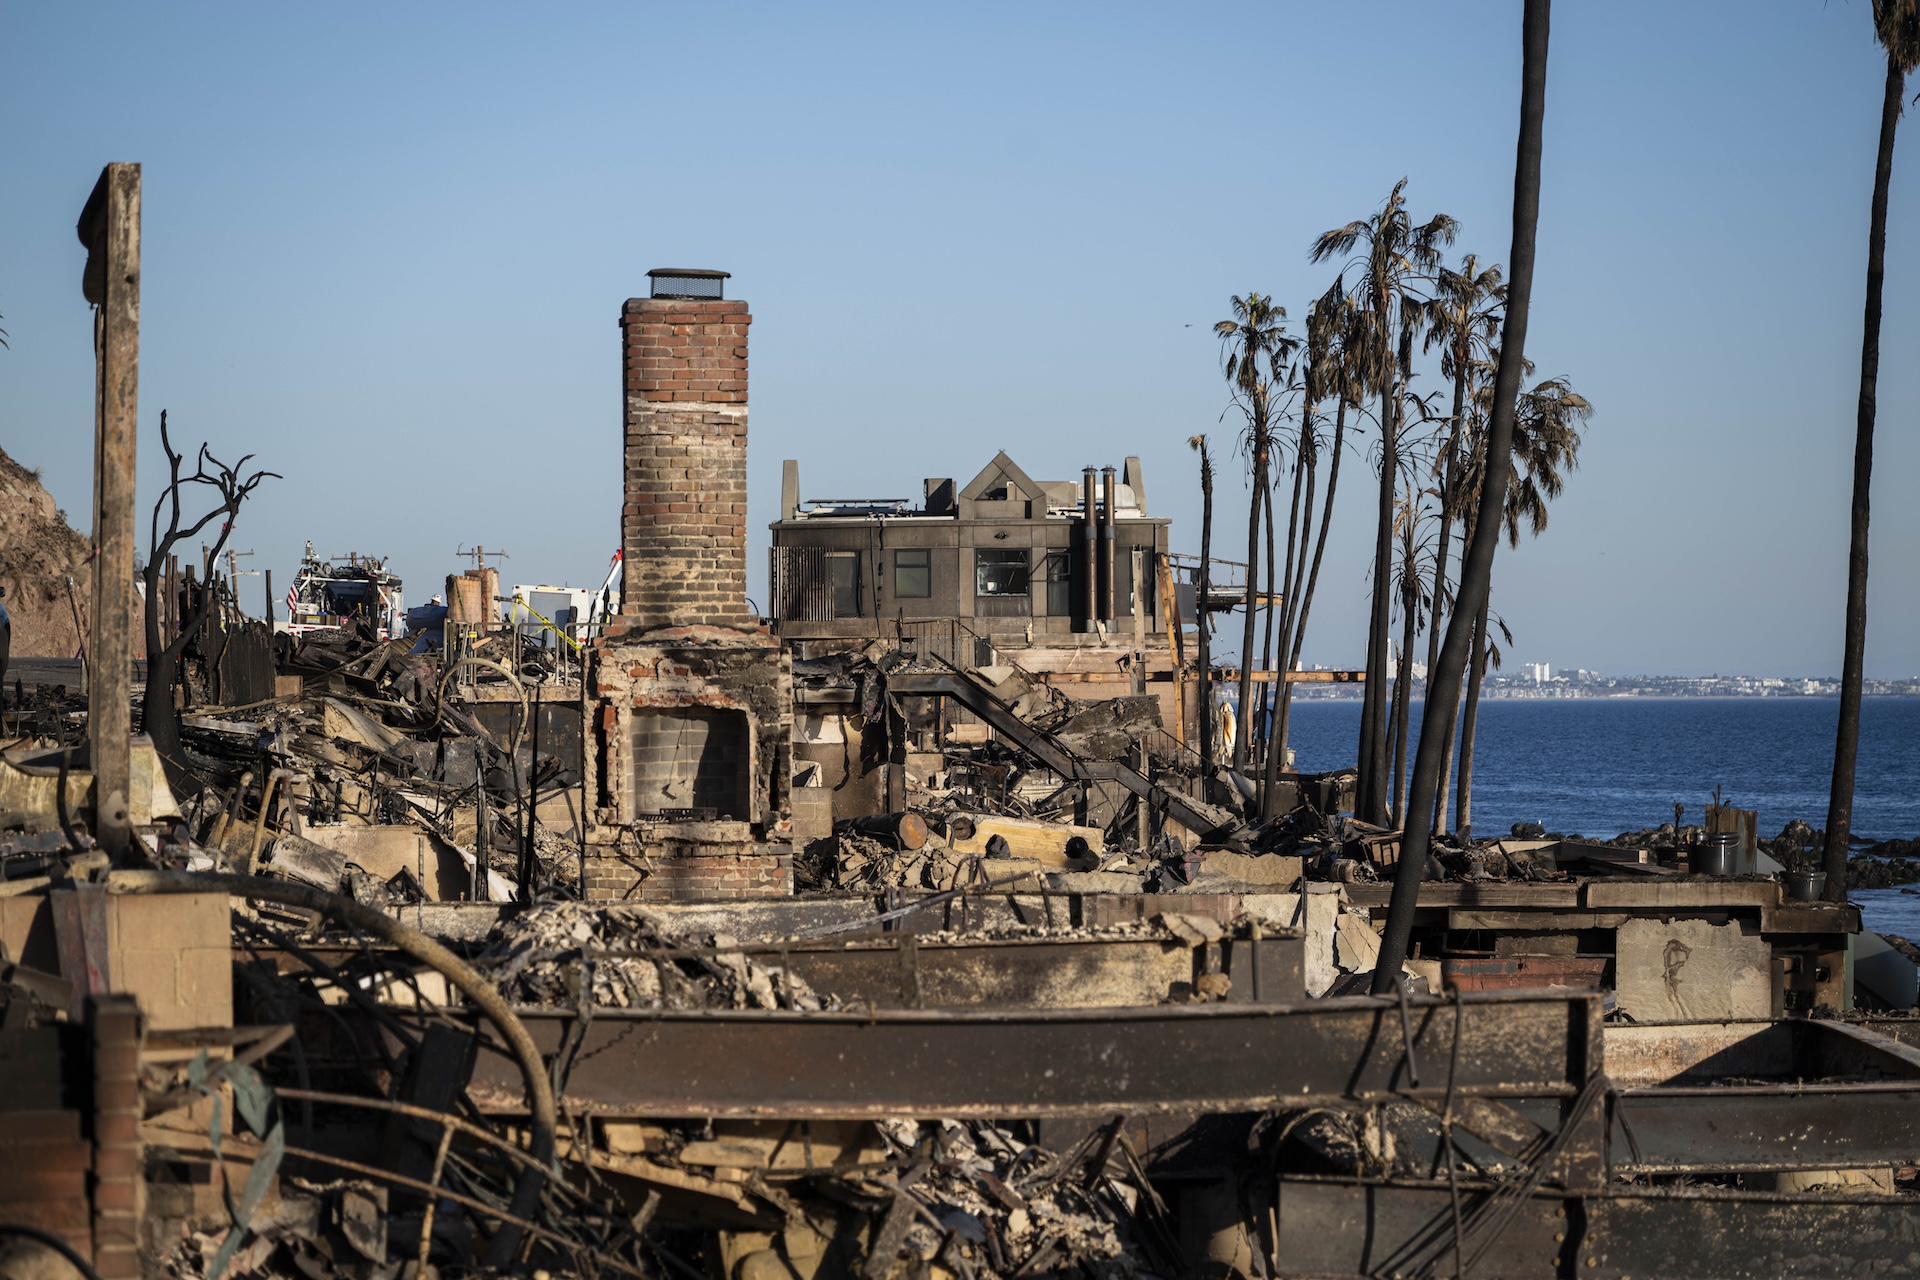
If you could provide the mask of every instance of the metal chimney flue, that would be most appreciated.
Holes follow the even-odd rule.
[[[1115,467],[1101,467],[1103,492],[1098,529],[1098,618],[1109,623],[1116,618],[1115,547],[1114,513],[1115,509]]]
[[[724,281],[730,278],[730,273],[717,270],[677,268],[658,268],[647,271],[650,281],[650,296],[655,299],[708,300],[722,300],[724,296]]]
[[[1096,467],[1083,467],[1083,493],[1081,518],[1076,529],[1076,569],[1074,597],[1076,630],[1093,631],[1098,599],[1097,494]]]

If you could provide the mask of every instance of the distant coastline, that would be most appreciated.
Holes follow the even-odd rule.
[[[1528,676],[1488,675],[1481,693],[1482,699],[1525,700],[1608,699],[1622,700],[1763,699],[1815,699],[1839,697],[1838,679],[1729,676],[1689,677],[1655,676],[1601,677],[1593,673],[1582,672],[1539,679]],[[1863,697],[1920,697],[1920,676],[1899,680],[1864,680]],[[1321,700],[1358,699],[1361,695],[1358,685],[1298,683],[1294,687],[1294,697]],[[1415,676],[1411,697],[1424,700],[1424,679]]]

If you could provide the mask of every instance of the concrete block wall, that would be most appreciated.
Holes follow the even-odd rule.
[[[55,892],[100,894],[103,898],[105,935],[85,944],[108,992],[136,999],[147,1031],[232,1027],[233,1019],[230,900],[224,892],[162,895],[119,894],[89,885]],[[62,971],[53,899],[46,895],[22,895],[0,900],[0,946],[19,962],[48,972]]]
[[[748,898],[792,896],[792,871],[790,854],[766,852],[713,857],[664,855],[654,858],[654,874],[640,887],[633,900],[648,902],[698,902]]]
[[[111,990],[135,997],[148,1030],[164,1031],[233,1025],[231,928],[230,901],[225,892],[164,895],[109,894],[107,915],[108,981]]]
[[[751,627],[758,623],[746,606],[747,331],[752,318],[744,301],[630,298],[623,311],[625,433],[624,469],[622,630],[640,632],[662,627],[695,625]]]
[[[696,707],[637,710],[629,719],[629,777],[631,781],[630,811],[641,816],[676,808],[714,808],[719,816],[744,821],[755,812],[753,758],[748,717],[745,711]]]

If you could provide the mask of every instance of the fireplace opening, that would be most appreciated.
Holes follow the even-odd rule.
[[[636,709],[631,718],[629,792],[631,812],[636,816],[674,815],[673,811],[710,811],[718,818],[742,821],[751,820],[751,756],[749,719],[743,710],[697,707],[665,709]]]

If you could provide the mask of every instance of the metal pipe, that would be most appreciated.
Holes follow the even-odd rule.
[[[1096,468],[1089,466],[1083,469],[1083,493],[1082,518],[1077,528],[1078,546],[1076,560],[1081,571],[1075,593],[1078,630],[1091,631],[1097,615],[1097,598],[1098,558],[1095,533],[1097,505]]]
[[[1098,533],[1099,568],[1098,573],[1098,618],[1103,621],[1112,621],[1117,618],[1116,603],[1116,583],[1114,510],[1115,506],[1115,467],[1102,467],[1103,499],[1100,510]]]
[[[531,1122],[529,1154],[538,1167],[522,1170],[507,1214],[500,1215],[508,1222],[495,1236],[487,1253],[490,1266],[505,1266],[519,1244],[520,1228],[539,1230],[526,1221],[535,1212],[554,1157],[557,1108],[545,1061],[530,1034],[495,986],[441,944],[384,913],[312,887],[260,877],[156,871],[116,871],[109,876],[109,891],[148,894],[222,892],[245,899],[272,901],[333,916],[392,945],[445,976],[499,1032],[523,1076]]]
[[[293,770],[277,767],[269,773],[264,788],[250,849],[242,873],[249,876],[254,874],[264,840],[264,833],[276,785],[284,780],[289,784],[287,791],[289,812],[293,813],[294,807],[291,798],[291,782],[302,775]],[[290,820],[288,827],[293,825]]]

